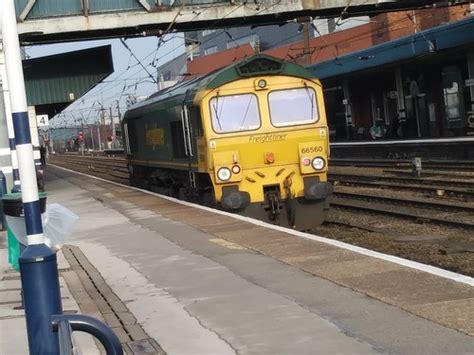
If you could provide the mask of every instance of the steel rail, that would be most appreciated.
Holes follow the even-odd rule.
[[[352,185],[374,187],[382,187],[393,188],[403,190],[416,191],[437,193],[437,191],[442,191],[459,196],[474,196],[474,190],[468,190],[460,188],[445,186],[412,185],[399,183],[391,183],[379,181],[364,181],[347,179],[347,180],[330,179],[328,180],[332,182],[337,181],[342,184],[348,185]]]
[[[89,161],[80,161],[77,159],[67,159],[62,158],[58,159],[53,159],[51,162],[60,166],[64,166],[79,171],[84,172],[108,179],[116,181],[128,185],[129,180],[128,171],[125,166],[114,165],[106,164],[103,162],[95,161],[97,162]]]
[[[474,213],[474,206],[462,205],[451,203],[444,203],[432,201],[412,200],[392,197],[386,196],[377,196],[369,194],[357,193],[334,191],[334,196],[358,200],[365,200],[381,202],[390,204],[403,205],[410,205],[414,206],[418,208],[423,208],[443,210],[448,210],[462,212],[470,212]],[[474,214],[473,217],[474,220]]]
[[[413,163],[409,160],[381,159],[355,159],[333,158],[328,162],[332,166],[342,166],[365,167],[411,167]],[[474,171],[474,167],[472,161],[464,160],[423,160],[422,163],[423,168],[437,169],[442,170],[453,170],[451,169]]]
[[[400,217],[407,218],[412,220],[429,222],[437,224],[441,224],[453,227],[468,229],[474,229],[474,223],[458,221],[458,220],[445,219],[423,214],[415,214],[403,211],[398,211],[391,208],[383,208],[380,206],[374,207],[370,207],[366,205],[356,204],[348,202],[332,201],[331,206],[340,208],[372,213],[379,214],[389,215],[395,217]],[[391,205],[386,207],[392,207]]]
[[[438,184],[447,185],[450,187],[460,187],[464,188],[473,189],[474,193],[474,181],[471,181],[459,179],[443,179],[421,178],[410,177],[394,176],[368,175],[363,174],[345,173],[333,173],[329,172],[329,177],[334,180],[355,179],[367,181],[394,182],[399,183],[412,183],[422,185],[434,185]]]

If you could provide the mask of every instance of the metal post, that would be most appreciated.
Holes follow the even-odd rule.
[[[1,169],[0,172],[0,199],[1,199],[3,195],[7,193],[7,189],[6,178]],[[0,200],[0,231],[6,230],[5,225],[5,219],[2,202]]]
[[[18,154],[18,165],[21,178],[22,198],[28,244],[20,258],[20,269],[30,354],[59,354],[58,335],[52,332],[51,317],[56,314],[62,314],[56,254],[44,244],[44,238],[41,217],[41,209],[38,192],[27,108],[26,95],[16,20],[14,0],[2,0],[0,7],[2,11],[2,32],[8,83],[10,87],[10,96],[14,129]]]
[[[7,124],[5,115],[5,111],[3,109],[3,104],[4,104],[2,96],[0,94],[0,175],[4,174],[3,178],[6,185],[12,185],[12,177],[11,152],[9,145],[9,140],[7,132]],[[5,189],[2,193],[6,193]]]
[[[80,143],[81,153],[82,156],[84,156],[85,150],[85,139],[86,135],[84,131],[84,121],[82,117],[81,120],[81,131],[82,139]]]
[[[110,106],[109,111],[110,119],[111,119],[112,137],[112,141],[111,148],[114,148],[116,137],[116,133],[114,119],[112,110],[112,106]]]
[[[311,20],[311,18],[308,18],[303,24],[304,46],[305,64],[307,65],[311,65],[311,57],[310,38],[309,27],[309,23]]]
[[[397,68],[395,71],[396,86],[397,94],[397,98],[398,118],[399,122],[403,122],[406,120],[405,99],[404,91],[403,89],[402,72],[401,68]]]
[[[0,53],[0,66],[2,81],[3,96],[5,108],[6,122],[7,126],[12,167],[13,183],[12,192],[21,192],[20,180],[16,147],[15,135],[13,125],[11,109],[9,88],[8,84],[6,68],[4,58],[3,47]]]
[[[120,101],[118,100],[116,100],[117,104],[117,109],[118,121],[120,125],[121,123],[121,116],[120,105]]]
[[[28,113],[32,143],[33,147],[33,153],[35,165],[37,169],[41,167],[41,160],[40,147],[38,129],[36,117],[36,111],[35,106],[29,106],[28,109]]]
[[[66,143],[67,139],[66,141],[67,131],[66,122],[63,118],[63,125],[64,123],[63,130],[63,138],[64,148],[63,153],[67,152],[66,151],[66,145],[67,147]]]
[[[342,86],[343,90],[343,103],[345,108],[346,130],[346,137],[348,140],[352,139],[353,133],[353,126],[354,128],[352,113],[352,105],[350,97],[349,83],[347,79],[345,79]]]
[[[474,129],[474,50],[470,50],[467,55],[468,67],[468,75],[469,79],[465,81],[468,83],[470,95],[470,110],[468,111],[467,124],[470,129]],[[474,6],[474,3],[473,5],[470,6]]]
[[[36,114],[36,110],[34,106],[29,106],[28,109],[29,126],[30,128],[31,142],[33,146],[33,154],[36,172],[37,172],[37,182],[39,187],[41,191],[44,191],[43,168],[41,160],[41,156],[39,138],[39,133],[37,123]]]
[[[121,134],[119,143],[118,147],[122,147],[123,149],[123,136],[122,121],[120,107],[120,102],[121,101],[117,100],[117,109],[118,123],[121,130]]]
[[[94,137],[93,130],[93,126],[92,126],[90,127],[89,128],[91,137],[92,151],[96,150],[95,149]]]
[[[98,122],[97,131],[98,135],[98,139],[99,151],[102,151],[101,132],[101,128],[100,130],[101,122],[103,119],[104,110],[102,106],[101,108],[100,115]]]

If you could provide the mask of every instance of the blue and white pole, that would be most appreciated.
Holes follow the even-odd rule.
[[[17,155],[16,146],[12,116],[9,89],[4,58],[4,54],[2,49],[2,53],[0,53],[0,73],[2,80],[2,86],[5,109],[7,128],[8,134],[12,168],[13,179],[13,183],[12,192],[21,192],[20,180]]]
[[[0,15],[2,19],[2,33],[8,82],[10,90],[11,107],[18,159],[22,197],[28,243],[20,258],[20,268],[30,354],[59,354],[59,346],[57,334],[53,333],[51,324],[53,315],[62,314],[62,308],[60,294],[56,255],[50,248],[45,245],[41,216],[41,210],[37,184],[31,137],[23,72],[15,11],[14,0],[0,0]]]

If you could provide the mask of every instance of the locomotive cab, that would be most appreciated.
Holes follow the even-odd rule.
[[[271,221],[271,222],[300,229],[308,229],[323,222],[325,211],[329,206],[328,199],[332,191],[332,186],[327,182],[328,136],[321,86],[318,81],[299,77],[277,74],[269,75],[265,71],[252,72],[251,78],[242,75],[240,79],[218,87],[206,93],[202,99],[202,116],[207,118],[204,122],[207,144],[207,163],[214,189],[216,201],[223,209]]]

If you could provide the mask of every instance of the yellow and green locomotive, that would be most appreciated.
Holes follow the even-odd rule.
[[[333,187],[327,181],[329,146],[327,125],[321,84],[313,75],[300,66],[264,55],[257,55],[202,77],[186,81],[161,91],[130,108],[125,115],[123,122],[126,152],[131,184],[164,194],[256,218],[280,225],[307,230],[322,223]]]

